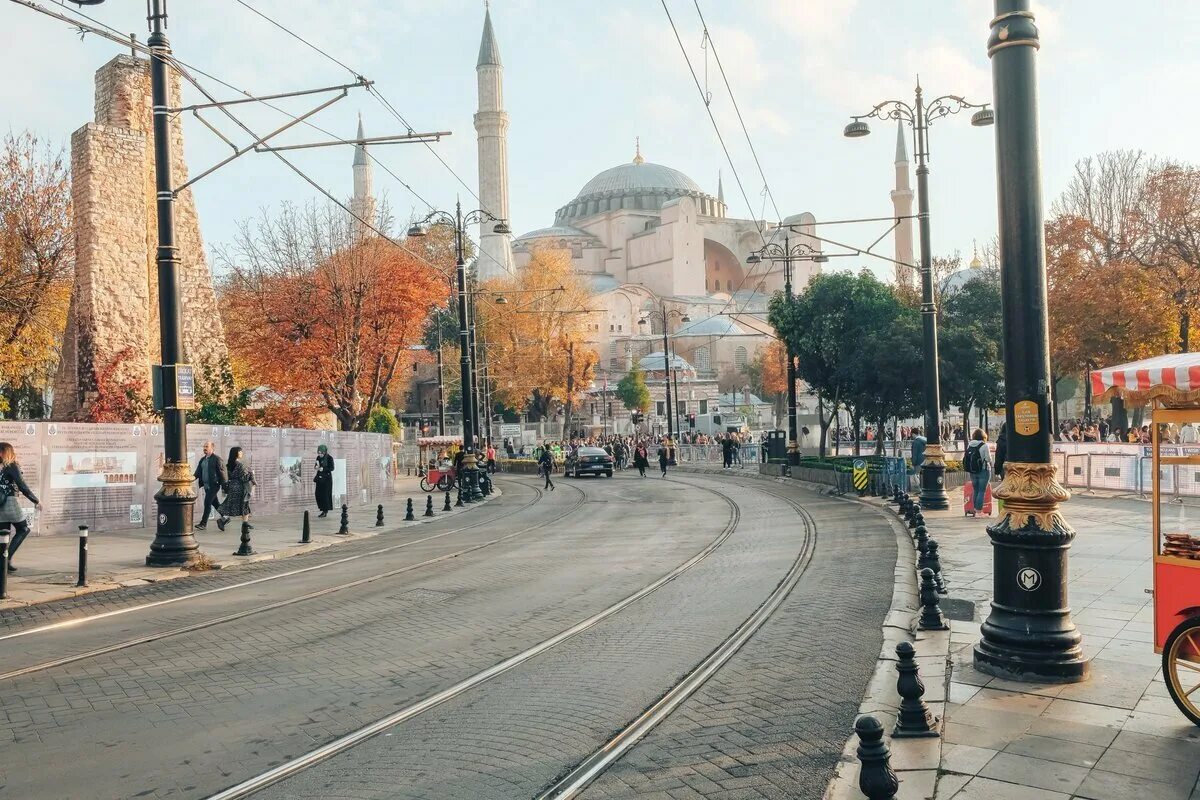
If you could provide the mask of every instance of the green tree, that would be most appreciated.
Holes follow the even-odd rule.
[[[196,401],[197,409],[189,415],[190,421],[218,425],[238,425],[244,422],[243,413],[250,404],[251,389],[236,390],[233,373],[228,366],[224,366],[218,375],[210,366],[205,366],[196,386]]]
[[[376,405],[370,410],[366,424],[366,430],[370,432],[388,434],[394,439],[398,439],[401,434],[401,428],[393,412],[380,405]]]
[[[645,382],[644,372],[635,365],[617,384],[616,393],[626,408],[632,411],[648,412],[651,404],[651,398],[649,390]]]
[[[967,418],[972,408],[995,408],[1003,403],[1003,376],[1001,298],[998,273],[993,270],[982,270],[980,275],[945,293],[941,304],[939,339],[939,368],[942,407],[956,405]]]

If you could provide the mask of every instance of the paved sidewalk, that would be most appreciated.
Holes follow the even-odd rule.
[[[13,561],[19,572],[8,576],[8,600],[0,601],[0,609],[45,602],[108,589],[155,583],[195,574],[187,569],[147,567],[144,561],[155,532],[152,528],[90,534],[88,557],[89,586],[77,589],[78,538],[73,536],[29,536]],[[232,520],[222,534],[211,517],[207,530],[194,532],[201,548],[215,570],[264,560],[288,557],[391,530],[403,525],[407,498],[413,498],[416,518],[421,521],[426,501],[416,478],[400,477],[393,500],[384,502],[385,527],[375,528],[376,505],[352,506],[349,513],[349,536],[338,536],[340,511],[335,510],[326,518],[317,518],[315,506],[310,512],[312,543],[299,545],[303,511],[297,511],[252,518],[254,556],[242,557],[231,555],[239,548],[240,520]],[[434,493],[435,510],[441,519],[444,500],[442,493]]]

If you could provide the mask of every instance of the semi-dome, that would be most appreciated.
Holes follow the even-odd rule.
[[[736,324],[730,317],[722,316],[714,316],[692,322],[679,329],[674,335],[678,337],[699,336],[727,336],[746,335],[746,331]]]
[[[528,232],[517,237],[515,241],[519,243],[543,239],[564,239],[569,240],[582,239],[598,243],[599,239],[589,232],[568,225],[557,225],[543,228]]]
[[[587,182],[572,201],[558,210],[555,219],[555,226],[571,225],[574,221],[605,212],[628,209],[657,212],[668,202],[681,197],[691,197],[696,201],[700,213],[707,216],[724,217],[727,211],[723,200],[706,193],[694,180],[678,170],[661,164],[647,162],[641,157],[640,146],[633,161],[604,170]]]

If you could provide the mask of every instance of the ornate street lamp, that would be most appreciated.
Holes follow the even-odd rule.
[[[784,280],[784,295],[789,305],[794,301],[792,282],[792,262],[797,261],[812,261],[818,263],[826,263],[830,258],[802,241],[794,246],[790,246],[790,235],[785,235],[784,245],[771,242],[748,256],[747,263],[756,264],[764,260],[773,261],[782,261],[785,267]],[[799,450],[796,391],[796,359],[788,339],[784,337],[787,361],[786,373],[788,402],[788,428],[789,438],[787,448],[789,466],[798,466],[800,454]]]
[[[1068,601],[1068,551],[1075,534],[1058,509],[1070,494],[1057,482],[1051,454],[1050,385],[1043,212],[1038,131],[1036,56],[1041,43],[1028,0],[996,0],[987,52],[992,61],[995,104],[998,202],[1008,455],[1003,482],[995,494],[1005,502],[1002,518],[987,530],[993,545],[993,598],[991,612],[982,626],[982,639],[974,648],[974,666],[982,672],[1010,679],[1043,682],[1077,682],[1088,678],[1089,663],[1081,651],[1081,636],[1072,621]]]
[[[475,420],[477,400],[473,388],[473,361],[471,323],[468,313],[468,296],[465,261],[466,226],[494,220],[493,232],[507,234],[510,230],[505,222],[484,210],[480,209],[463,214],[460,203],[456,203],[455,214],[435,210],[407,230],[410,237],[424,237],[428,224],[441,224],[450,226],[454,232],[459,321],[459,335],[463,433],[462,483],[464,501],[471,502],[481,498],[478,476],[475,442],[479,432]]]
[[[940,439],[940,396],[938,366],[937,325],[933,287],[928,188],[928,128],[934,121],[966,109],[978,109],[971,117],[971,124],[978,127],[993,124],[994,116],[989,106],[969,103],[961,97],[952,94],[939,97],[925,105],[919,80],[912,106],[900,100],[891,100],[880,103],[867,113],[853,118],[843,131],[847,138],[861,138],[870,134],[867,118],[898,120],[912,126],[916,144],[919,222],[921,235],[921,264],[924,376],[925,432],[927,439],[924,462],[921,466],[920,506],[930,509],[949,509],[949,499],[944,486],[945,458]]]

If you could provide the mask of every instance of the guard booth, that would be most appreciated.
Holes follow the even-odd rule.
[[[783,430],[772,430],[766,432],[767,462],[773,464],[787,464],[787,432]]]

